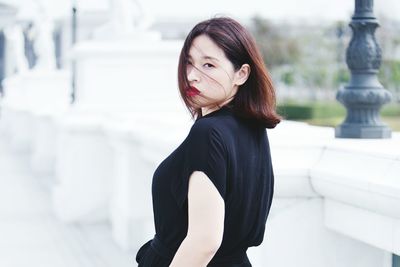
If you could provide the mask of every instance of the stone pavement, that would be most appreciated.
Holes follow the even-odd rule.
[[[29,166],[29,153],[13,151],[0,134],[0,267],[113,267],[136,266],[134,251],[122,251],[113,241],[111,237],[110,225],[106,223],[80,225],[76,224],[66,224],[59,221],[52,212],[49,186],[44,177],[39,177],[31,172]]]

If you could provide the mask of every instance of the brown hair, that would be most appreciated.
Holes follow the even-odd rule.
[[[276,98],[272,80],[267,70],[260,52],[253,37],[242,25],[233,19],[228,17],[217,17],[198,23],[189,33],[184,42],[180,55],[178,69],[178,86],[183,100],[193,117],[199,118],[202,117],[201,108],[195,109],[191,105],[185,90],[190,85],[186,73],[189,51],[193,41],[198,35],[205,35],[215,42],[216,45],[223,50],[226,57],[233,64],[235,71],[239,70],[243,64],[250,64],[250,73],[246,82],[240,86],[233,100],[228,103],[233,109],[237,116],[253,121],[267,128],[274,128],[281,121],[281,117],[276,113]]]

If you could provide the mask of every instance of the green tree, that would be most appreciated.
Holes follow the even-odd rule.
[[[283,28],[290,27],[286,25],[279,25],[279,27],[275,25],[271,22],[258,16],[252,17],[252,26],[251,30],[256,40],[264,59],[265,63],[267,67],[272,68],[287,64],[292,64],[300,59],[301,54],[300,53],[299,44],[295,38],[287,35],[285,35]]]

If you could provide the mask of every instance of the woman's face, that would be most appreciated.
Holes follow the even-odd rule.
[[[244,64],[241,69],[235,72],[233,64],[227,59],[222,49],[217,46],[212,39],[205,35],[199,35],[194,39],[190,48],[187,69],[187,78],[192,88],[187,93],[195,108],[202,108],[203,115],[218,109],[232,100],[238,89],[239,85],[243,84],[247,78],[249,70],[248,64]],[[244,80],[242,76],[246,76]]]

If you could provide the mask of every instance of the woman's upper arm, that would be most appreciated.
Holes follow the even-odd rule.
[[[196,123],[192,128],[185,142],[184,153],[182,159],[182,170],[177,178],[171,184],[171,191],[179,208],[183,208],[185,203],[188,199],[189,179],[194,172],[199,171],[205,174],[208,179],[215,187],[223,199],[226,199],[227,195],[226,190],[227,186],[228,168],[229,164],[228,159],[228,150],[222,133],[213,124],[205,120]]]
[[[190,177],[189,181],[188,196],[188,229],[187,238],[197,241],[195,243],[199,245],[199,249],[214,250],[218,250],[222,242],[224,228],[225,206],[224,200],[215,186],[203,171],[194,171]]]

